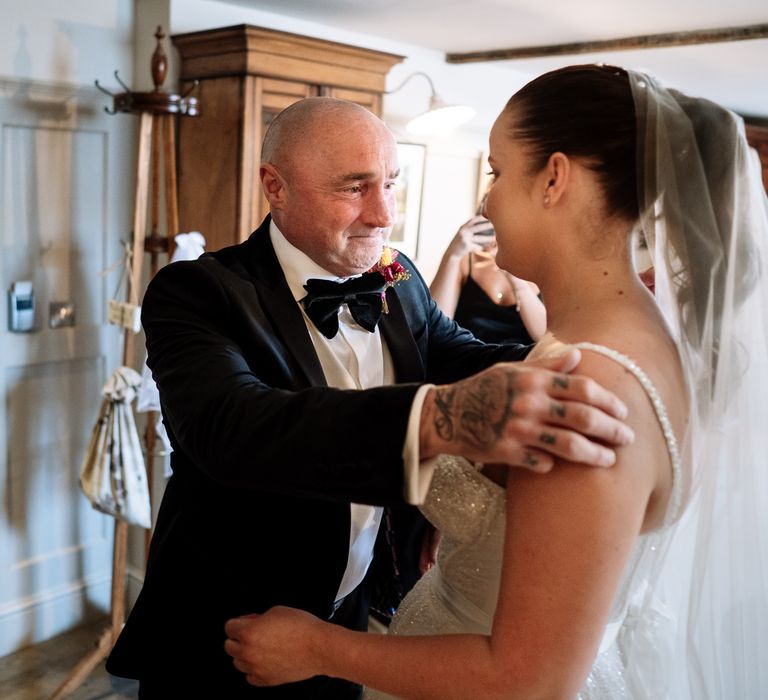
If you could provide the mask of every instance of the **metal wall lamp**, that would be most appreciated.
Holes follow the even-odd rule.
[[[421,76],[427,80],[430,86],[431,94],[427,111],[416,116],[407,123],[406,128],[410,133],[417,135],[446,135],[462,124],[470,120],[475,114],[475,110],[469,106],[450,104],[446,103],[436,92],[433,81],[426,73],[418,71],[411,74],[397,87],[392,90],[386,91],[385,94],[392,94],[400,90],[414,77]]]

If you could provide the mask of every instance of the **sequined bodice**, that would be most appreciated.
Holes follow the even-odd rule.
[[[439,460],[428,495],[422,509],[423,513],[442,534],[436,565],[419,581],[419,586],[430,591],[421,600],[425,610],[413,605],[410,614],[405,614],[413,602],[407,596],[396,616],[395,630],[399,629],[401,624],[422,629],[430,626],[431,607],[436,601],[443,609],[444,618],[440,623],[442,632],[448,624],[453,632],[489,632],[498,594],[505,527],[505,489],[488,479],[462,458],[443,456]]]
[[[499,588],[505,529],[505,489],[488,479],[471,464],[462,458],[444,456],[439,459],[428,495],[422,507],[425,516],[443,533],[437,563],[417,584],[403,601],[392,622],[389,633],[402,634],[490,633]],[[629,686],[620,649],[624,629],[632,623],[631,606],[643,593],[652,568],[654,553],[667,535],[666,525],[677,517],[681,500],[680,457],[664,406],[649,379],[631,360],[610,349],[585,343],[576,346],[604,354],[627,368],[643,386],[652,401],[667,442],[673,469],[673,488],[664,528],[638,538],[616,595],[599,653],[578,700],[611,700],[636,697]],[[366,691],[366,698],[383,698],[388,697],[372,691]]]

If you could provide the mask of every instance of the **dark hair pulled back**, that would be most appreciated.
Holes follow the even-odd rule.
[[[543,168],[552,153],[561,152],[572,158],[581,158],[587,166],[597,173],[604,193],[608,212],[634,221],[639,216],[636,166],[637,150],[637,129],[633,97],[627,72],[622,68],[606,65],[585,64],[572,66],[548,72],[528,83],[509,100],[506,107],[514,110],[513,136],[527,145],[533,157],[536,170]]]

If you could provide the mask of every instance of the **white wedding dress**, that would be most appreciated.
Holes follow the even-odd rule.
[[[443,456],[436,467],[429,493],[422,508],[423,513],[442,534],[436,565],[424,575],[402,602],[392,621],[389,633],[399,635],[431,635],[461,633],[490,634],[499,589],[505,531],[505,489],[487,478],[463,458]],[[668,527],[678,517],[682,499],[679,451],[662,402],[647,376],[631,360],[611,349],[583,342],[576,347],[596,351],[622,364],[639,380],[652,402],[666,439],[673,467],[673,486],[664,525],[654,532],[638,537],[615,598],[610,617],[596,658],[577,700],[661,699],[665,696],[665,664],[669,617],[660,603],[644,606],[643,615],[638,615],[653,567],[656,552],[673,528]],[[382,700],[390,696],[366,688],[364,698]],[[631,648],[632,665],[626,665],[628,644]]]

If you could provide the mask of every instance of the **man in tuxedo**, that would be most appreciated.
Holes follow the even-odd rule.
[[[631,440],[618,399],[594,384],[567,374],[578,361],[578,353],[534,367],[508,363],[525,356],[525,348],[484,345],[439,312],[413,264],[402,255],[398,259],[411,276],[389,287],[381,273],[364,274],[378,262],[394,221],[397,156],[394,138],[381,121],[360,106],[329,98],[308,98],[288,108],[274,120],[265,139],[260,175],[271,214],[246,242],[190,261],[166,266],[149,285],[143,305],[149,364],[159,388],[164,421],[173,447],[171,476],[160,508],[143,589],[107,664],[110,673],[140,679],[140,698],[356,698],[359,688],[337,679],[319,678],[289,686],[259,689],[248,685],[224,651],[226,620],[279,605],[301,608],[323,618],[362,628],[366,611],[359,587],[369,563],[383,506],[420,503],[428,487],[434,457],[440,453],[462,454],[472,459],[547,470],[550,452],[583,463],[610,465],[614,453],[604,445]],[[451,384],[448,401],[437,401],[434,384]],[[572,432],[589,425],[589,438]]]

